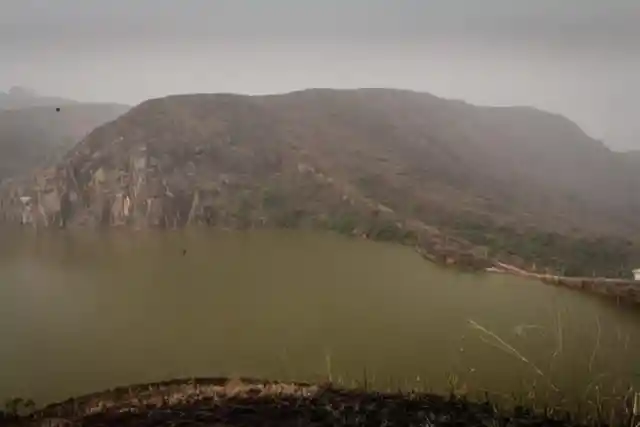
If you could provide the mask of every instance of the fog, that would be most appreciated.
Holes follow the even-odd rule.
[[[217,0],[138,0],[134,2],[89,0],[0,0],[0,91],[17,84],[31,87],[43,94],[64,96],[87,101],[113,101],[131,103],[172,93],[201,92],[275,93],[311,87],[391,87],[412,89],[486,105],[529,105],[563,114],[614,149],[640,149],[640,122],[636,119],[640,69],[640,3],[636,0],[482,0],[348,0]]]

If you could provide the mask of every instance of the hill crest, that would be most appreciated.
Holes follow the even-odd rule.
[[[138,227],[178,227],[190,224],[206,224],[235,228],[271,226],[282,227],[317,227],[418,244],[430,253],[486,253],[511,261],[579,270],[590,264],[600,270],[625,269],[638,259],[634,242],[627,237],[640,232],[640,200],[635,200],[640,186],[636,171],[629,162],[585,134],[578,126],[561,116],[525,107],[479,107],[422,93],[387,89],[334,90],[314,89],[284,94],[260,96],[225,94],[172,95],[143,102],[113,122],[100,126],[74,147],[37,187],[14,187],[13,211],[5,217],[21,218],[22,207],[14,202],[16,194],[55,194],[43,218],[33,220],[57,225],[127,225]],[[570,255],[578,249],[596,254]],[[596,247],[607,247],[606,256]]]

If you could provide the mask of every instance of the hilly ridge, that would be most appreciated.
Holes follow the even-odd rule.
[[[59,112],[52,106],[39,106],[8,110],[0,110],[0,180],[29,172],[33,168],[54,164],[81,139],[96,127],[114,119],[126,111],[129,107],[117,104],[93,104],[77,103],[62,107]]]
[[[6,92],[0,91],[0,109],[18,109],[39,106],[54,106],[58,107],[68,105],[72,105],[78,103],[78,101],[60,97],[45,96],[41,96],[31,89],[19,86],[14,86]]]
[[[0,91],[0,180],[22,175],[37,167],[51,166],[61,159],[64,154],[96,127],[114,119],[128,110],[128,106],[111,103],[85,103],[61,97],[43,96],[28,88],[15,86],[5,92]]]
[[[317,227],[414,245],[446,262],[482,264],[485,257],[498,258],[530,269],[560,271],[570,275],[626,276],[639,260],[638,238],[640,231],[640,178],[633,163],[583,133],[578,126],[560,116],[525,107],[481,107],[415,92],[386,89],[335,90],[315,89],[281,95],[255,96],[216,94],[177,95],[143,102],[113,122],[95,129],[66,155],[54,169],[42,170],[30,179],[3,186],[0,196],[4,221],[25,221],[25,209],[17,197],[28,194],[39,205],[27,213],[28,221],[50,225],[129,225],[135,227],[177,227],[199,223],[232,228],[265,227]]]

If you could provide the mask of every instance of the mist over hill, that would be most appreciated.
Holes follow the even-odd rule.
[[[6,92],[0,91],[0,109],[18,109],[39,106],[54,106],[58,107],[64,105],[75,104],[79,101],[76,101],[59,97],[41,96],[33,90],[22,86],[13,86]]]
[[[28,173],[32,168],[54,165],[64,154],[96,127],[114,119],[128,110],[128,106],[118,104],[96,103],[84,103],[62,98],[40,96],[33,91],[19,87],[14,87],[6,93],[0,92],[0,180]]]
[[[533,269],[549,269],[570,274],[626,275],[640,261],[637,238],[640,234],[640,178],[629,156],[613,152],[562,116],[526,107],[481,107],[415,92],[389,89],[334,90],[313,89],[281,95],[245,96],[226,94],[179,95],[145,101],[114,121],[97,128],[66,154],[54,168],[39,171],[32,179],[3,187],[4,221],[19,221],[23,211],[18,195],[30,195],[42,203],[32,222],[54,226],[83,226],[179,227],[197,223],[236,228],[267,227],[313,227],[414,244],[431,253],[458,259],[463,256],[496,258]]]

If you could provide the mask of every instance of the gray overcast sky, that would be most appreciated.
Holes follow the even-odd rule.
[[[92,101],[115,101],[131,103],[172,93],[203,92],[273,93],[311,87],[398,87],[430,92],[436,95],[490,105],[531,105],[566,115],[591,134],[617,149],[640,148],[640,121],[638,105],[640,94],[640,0],[97,0],[0,0],[0,90],[16,85],[29,86],[42,93]]]

